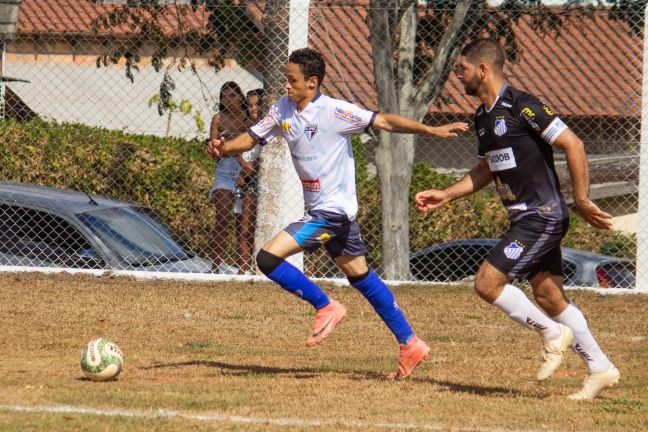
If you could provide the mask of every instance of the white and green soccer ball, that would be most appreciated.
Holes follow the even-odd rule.
[[[116,344],[106,339],[99,338],[91,341],[82,349],[80,362],[81,368],[86,377],[94,381],[104,381],[114,379],[118,376],[123,367],[123,354]]]

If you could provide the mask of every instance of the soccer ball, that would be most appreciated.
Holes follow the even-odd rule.
[[[91,341],[82,349],[80,362],[81,368],[86,377],[94,381],[104,381],[116,378],[123,368],[123,356],[121,351],[116,344],[106,339],[99,338]]]

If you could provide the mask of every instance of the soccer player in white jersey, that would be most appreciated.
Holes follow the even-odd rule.
[[[475,115],[479,162],[465,177],[443,190],[432,189],[416,194],[416,206],[423,211],[435,210],[450,202],[476,192],[494,181],[501,200],[509,214],[510,226],[508,231],[483,262],[476,276],[475,288],[479,296],[502,311],[513,320],[539,334],[543,341],[541,366],[536,377],[539,382],[548,379],[561,363],[566,349],[570,344],[587,364],[588,374],[581,390],[569,396],[573,400],[591,399],[620,380],[620,372],[601,349],[590,331],[584,315],[566,296],[563,289],[564,274],[560,243],[568,229],[569,215],[554,166],[553,147],[564,150],[572,180],[575,209],[594,228],[607,229],[611,228],[611,216],[601,210],[589,198],[589,184],[588,165],[583,143],[548,106],[532,95],[507,85],[503,71],[505,55],[501,46],[493,39],[476,39],[463,48],[457,64],[457,74],[468,95],[477,96],[482,102]],[[521,290],[510,284],[513,278],[528,280],[539,308],[534,305]]]
[[[358,209],[355,180],[355,168],[350,135],[362,132],[371,126],[397,133],[408,133],[449,138],[469,129],[466,123],[454,123],[438,127],[431,127],[397,115],[376,113],[362,109],[348,102],[331,98],[320,93],[320,86],[325,76],[325,60],[319,52],[306,48],[291,52],[285,71],[287,81],[285,87],[287,94],[271,107],[267,116],[244,133],[229,141],[221,139],[211,141],[207,150],[214,156],[233,154],[249,150],[257,143],[264,144],[280,134],[287,140],[296,171],[301,180],[307,212],[303,219],[291,224],[264,245],[257,256],[257,265],[264,274],[283,288],[309,302],[317,311],[311,335],[305,343],[310,347],[324,340],[345,317],[347,309],[337,301],[331,299],[299,270],[284,259],[301,251],[311,252],[323,246],[349,280],[350,284],[362,293],[395,336],[400,344],[398,370],[390,376],[399,380],[410,376],[417,365],[429,355],[430,347],[416,336],[396,302],[390,290],[368,266],[365,260],[365,249],[355,217]]]

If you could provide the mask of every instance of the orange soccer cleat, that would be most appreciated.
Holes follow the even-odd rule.
[[[308,338],[306,342],[307,347],[311,347],[321,342],[330,335],[337,325],[342,322],[346,315],[346,310],[345,306],[332,299],[328,305],[317,310],[312,333]]]
[[[415,336],[414,336],[408,344],[400,344],[400,352],[398,364],[398,371],[390,374],[388,378],[400,380],[411,376],[414,370],[421,362],[427,358],[431,350],[427,343]]]

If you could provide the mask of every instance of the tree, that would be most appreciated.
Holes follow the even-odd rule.
[[[412,0],[370,0],[367,22],[370,32],[376,90],[380,111],[401,114],[422,122],[431,104],[437,100],[464,43],[474,37],[487,36],[502,40],[510,60],[515,60],[519,52],[512,26],[524,17],[530,18],[532,26],[558,36],[565,18],[557,9],[544,6],[537,0],[506,0],[498,6],[490,6],[486,0],[431,0],[424,3]],[[414,137],[380,131],[376,160],[382,193],[383,255],[383,268],[388,279],[410,279],[409,264],[409,226],[408,217],[410,184],[414,153]],[[564,7],[575,8],[569,4]]]
[[[263,51],[263,35],[247,14],[245,6],[234,0],[192,0],[190,5],[167,4],[157,0],[128,0],[125,4],[118,5],[94,19],[92,25],[95,34],[99,35],[103,32],[113,33],[116,28],[127,29],[126,36],[116,39],[107,51],[97,57],[97,67],[106,67],[124,62],[125,76],[134,82],[135,78],[133,71],[138,70],[144,56],[150,57],[151,65],[157,72],[164,71],[157,102],[159,116],[176,108],[172,99],[175,83],[170,72],[174,69],[181,70],[189,69],[197,75],[196,58],[206,58],[216,72],[223,67],[226,59],[235,59],[240,63],[245,64],[257,58]],[[177,28],[169,29],[165,23],[176,21]]]

